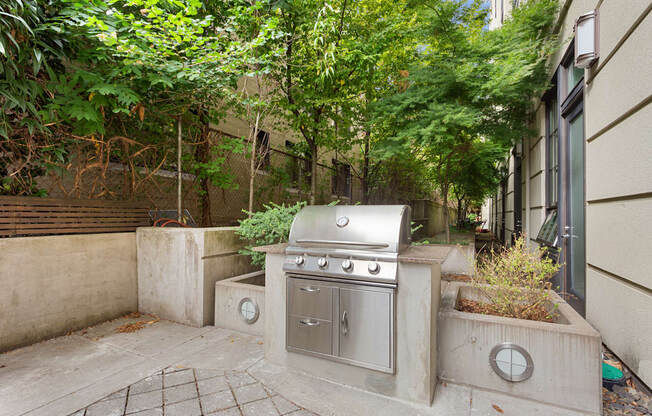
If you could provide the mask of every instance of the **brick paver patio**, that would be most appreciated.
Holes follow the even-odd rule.
[[[277,416],[284,415],[301,416],[316,415],[269,389],[245,371],[228,371],[169,367],[110,395],[70,415],[73,416],[161,416],[201,416],[205,415],[226,416]]]

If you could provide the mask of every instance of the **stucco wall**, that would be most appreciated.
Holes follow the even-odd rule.
[[[29,344],[116,317],[137,309],[136,245],[135,233],[100,234],[14,238],[0,239],[0,281],[2,285],[0,292],[0,352]]]

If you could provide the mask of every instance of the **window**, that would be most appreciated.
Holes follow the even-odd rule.
[[[311,161],[298,151],[296,144],[290,141],[286,141],[285,146],[288,151],[287,160],[287,171],[290,177],[290,183],[293,188],[299,188],[302,186],[310,186],[311,165]]]
[[[557,219],[558,215],[556,210],[549,212],[545,220],[538,233],[536,240],[538,242],[548,246],[555,247],[558,245],[557,231],[558,227],[558,223]]]
[[[520,4],[520,0],[513,0],[512,4],[513,8],[514,9],[518,8]]]
[[[553,98],[547,102],[546,106],[547,116],[547,133],[546,142],[547,150],[546,173],[547,199],[547,208],[556,208],[559,196],[559,136],[558,105],[557,100]]]
[[[269,139],[270,135],[269,133],[259,129],[257,136],[256,145],[256,150],[255,161],[256,169],[263,170],[267,170],[270,165],[270,143]]]
[[[567,92],[570,93],[577,84],[583,79],[584,75],[584,70],[573,65],[572,60],[570,64],[566,69],[567,81]]]
[[[350,165],[343,163],[333,159],[333,166],[335,170],[333,177],[332,186],[332,193],[338,196],[351,197],[351,169]]]

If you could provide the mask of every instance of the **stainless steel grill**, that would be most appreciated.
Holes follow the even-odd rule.
[[[381,206],[307,206],[296,216],[290,232],[289,245],[286,250],[287,258],[283,268],[287,272],[369,282],[397,286],[397,259],[400,252],[410,244],[410,210],[408,206]]]
[[[287,275],[287,319],[286,346],[289,351],[304,353],[390,373],[395,373],[394,342],[395,320],[395,295],[398,285],[398,256],[410,243],[410,210],[408,206],[308,206],[296,216],[292,226],[283,269]]]

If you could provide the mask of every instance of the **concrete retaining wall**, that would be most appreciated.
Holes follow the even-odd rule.
[[[136,241],[134,233],[113,233],[63,236],[50,236],[0,239],[0,281],[2,285],[0,292],[0,352],[60,335],[70,330],[81,328],[114,318],[137,309]]]

